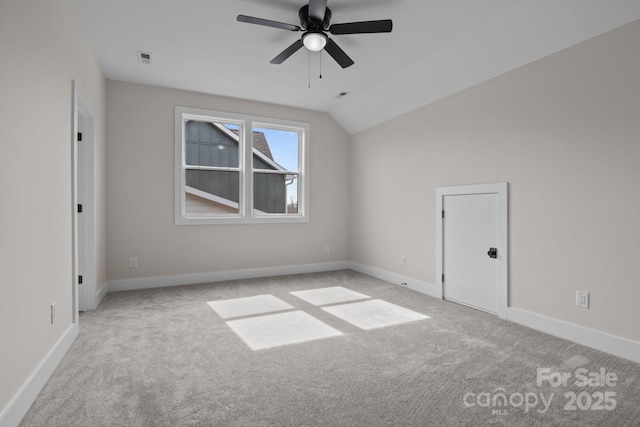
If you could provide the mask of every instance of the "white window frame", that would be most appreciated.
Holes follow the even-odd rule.
[[[309,222],[309,180],[308,176],[309,152],[309,124],[295,121],[224,112],[180,106],[175,106],[175,197],[174,201],[175,213],[175,225],[233,224],[288,223],[300,223]],[[185,120],[193,120],[215,122],[231,123],[240,125],[239,140],[239,212],[235,214],[203,216],[188,216],[185,212],[185,195],[186,191],[185,174],[186,165],[184,140],[185,134]],[[253,208],[253,127],[266,127],[299,132],[299,139],[298,162],[299,166],[298,177],[298,214],[272,214],[256,212]],[[259,174],[265,171],[257,170]]]

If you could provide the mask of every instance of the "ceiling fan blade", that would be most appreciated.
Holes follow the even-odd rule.
[[[299,39],[270,61],[270,63],[275,64],[280,64],[301,48],[303,44],[302,40]]]
[[[335,35],[352,34],[379,33],[392,32],[392,20],[388,19],[386,20],[368,21],[337,24],[330,25],[329,32]]]
[[[300,31],[301,29],[299,26],[291,24],[283,23],[275,21],[259,18],[243,15],[237,15],[237,21],[247,23],[260,25],[282,29],[293,31]]]
[[[328,39],[326,45],[324,49],[342,68],[346,68],[354,64],[354,61],[335,43],[332,39]]]
[[[326,8],[327,4],[327,0],[309,0],[309,18],[318,21],[322,22],[325,17]]]

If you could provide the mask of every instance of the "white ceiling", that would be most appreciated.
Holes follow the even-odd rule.
[[[272,103],[327,112],[349,133],[355,133],[617,27],[640,18],[640,0],[328,0],[333,23],[386,19],[393,19],[392,33],[331,36],[356,63],[342,70],[327,53],[310,53],[302,48],[281,65],[271,65],[269,61],[300,37],[301,33],[237,22],[236,15],[241,14],[299,25],[298,9],[308,2],[299,0],[71,0],[72,5],[107,78]],[[148,66],[137,61],[137,51],[152,52],[153,64]],[[350,93],[341,99],[336,96],[343,91]],[[320,80],[320,58],[323,76]]]

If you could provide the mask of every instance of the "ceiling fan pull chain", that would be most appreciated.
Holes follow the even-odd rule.
[[[312,52],[308,51],[308,88],[311,88],[311,69],[310,71],[311,65],[311,53]]]
[[[324,78],[322,76],[322,51],[319,52],[320,60],[320,73],[319,77],[320,79]]]

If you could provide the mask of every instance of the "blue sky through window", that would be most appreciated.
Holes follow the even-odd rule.
[[[288,170],[295,171],[299,171],[298,162],[298,133],[290,131],[265,128],[255,128],[254,130],[264,133],[271,150],[274,160],[283,167]]]

